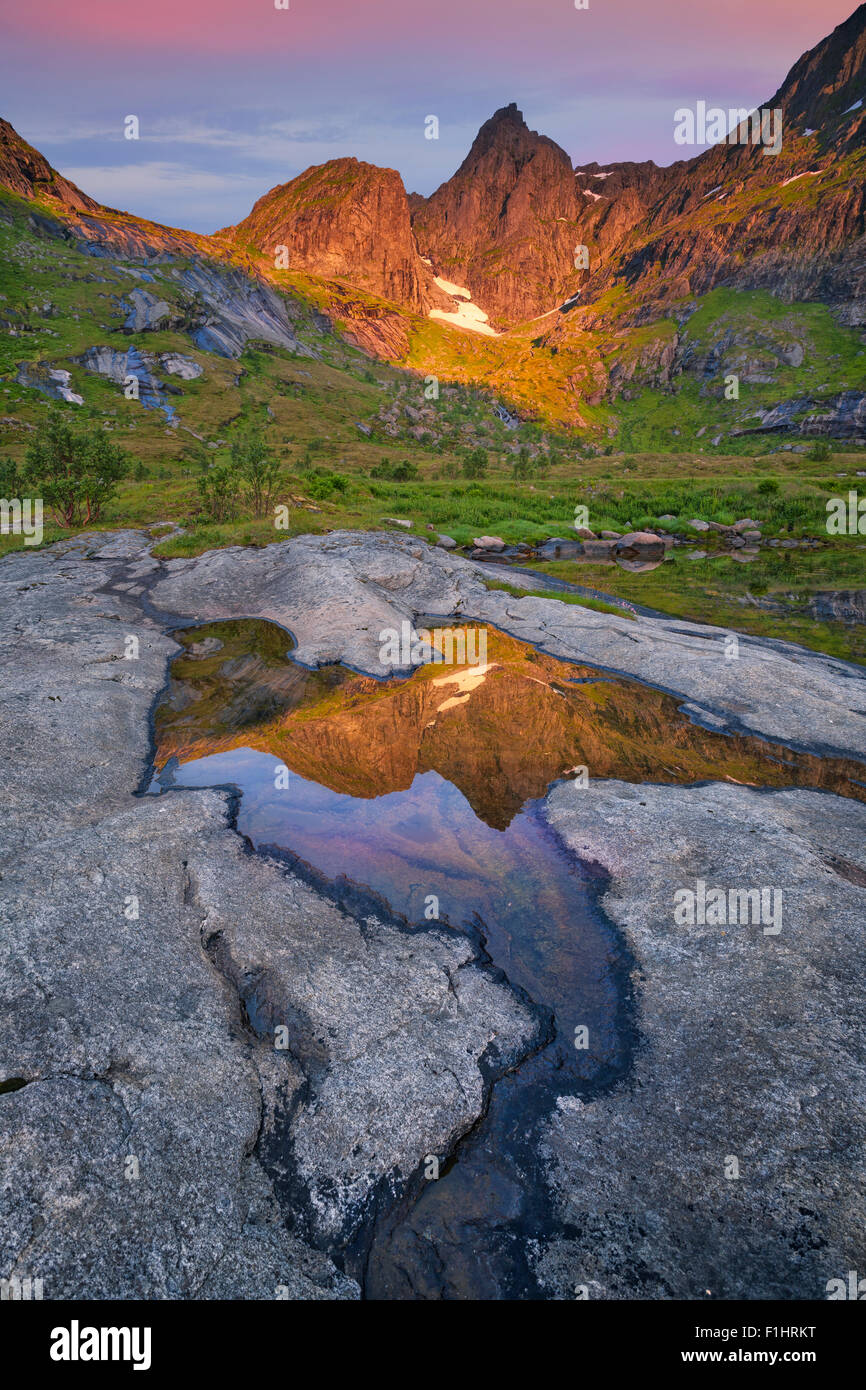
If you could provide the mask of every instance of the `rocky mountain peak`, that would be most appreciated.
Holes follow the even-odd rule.
[[[503,326],[551,307],[579,281],[574,268],[574,226],[581,204],[568,154],[552,140],[529,129],[515,102],[500,108],[482,125],[467,156],[456,173],[427,200],[413,206],[413,225],[421,254],[428,256],[441,274],[468,287],[477,303]]]
[[[836,143],[848,148],[853,142],[862,143],[864,135],[863,117],[866,100],[866,4],[861,4],[852,15],[816,46],[802,55],[768,105],[783,108],[787,125],[813,130],[827,139],[835,135]]]
[[[408,199],[398,171],[373,165],[345,156],[308,169],[289,182],[275,187],[258,200],[246,219],[221,234],[239,243],[254,246],[263,254],[272,258],[280,246],[286,247],[287,268],[351,283],[356,287],[417,310],[425,308],[424,277],[412,233]]]
[[[22,139],[8,121],[0,119],[0,185],[27,199],[50,199],[76,211],[97,211],[100,205],[57,172],[39,152]]]

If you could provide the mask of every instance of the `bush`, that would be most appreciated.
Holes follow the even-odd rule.
[[[128,474],[130,467],[129,454],[113,443],[102,428],[88,429],[75,425],[61,414],[54,414],[42,426],[27,448],[25,472],[28,487],[32,487],[50,509],[56,521],[63,527],[86,525],[99,520],[104,507],[115,496],[118,482]]]
[[[371,469],[370,477],[402,482],[416,480],[419,475],[418,466],[405,459],[397,464],[392,464],[383,458],[380,464]]]
[[[256,517],[262,517],[270,513],[273,494],[281,478],[281,465],[271,455],[262,435],[256,431],[243,436],[233,442],[230,451],[232,464],[238,475],[240,489]]]
[[[231,463],[214,464],[198,481],[198,489],[203,508],[212,522],[223,523],[234,519],[238,512],[241,489],[241,481],[237,468]]]
[[[9,458],[0,460],[0,496],[7,500],[21,496],[24,490],[23,483],[23,476],[15,462]]]
[[[480,445],[465,455],[463,462],[463,475],[468,479],[478,479],[486,476],[488,459],[485,451]]]
[[[309,481],[305,484],[307,493],[313,500],[325,500],[331,497],[334,492],[344,493],[348,486],[348,480],[345,476],[333,473],[328,470],[317,468],[306,471],[305,475]]]
[[[778,493],[779,489],[779,481],[773,478],[764,478],[757,485],[757,493],[763,496],[769,496]]]
[[[816,440],[811,447],[808,454],[808,458],[813,461],[820,462],[825,461],[831,457],[831,449],[829,443],[823,440]]]

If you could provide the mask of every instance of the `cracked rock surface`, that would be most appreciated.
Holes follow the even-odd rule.
[[[248,852],[229,826],[229,794],[209,791],[134,798],[149,752],[148,714],[176,645],[141,611],[137,592],[154,567],[141,536],[121,535],[72,546],[9,556],[0,567],[4,819],[0,858],[2,923],[0,1081],[19,1085],[0,1095],[2,1160],[0,1266],[3,1276],[42,1277],[46,1298],[273,1298],[280,1287],[296,1298],[357,1298],[359,1288],[329,1258],[287,1231],[292,1219],[275,1190],[287,1177],[308,1193],[313,1233],[322,1243],[367,1203],[377,1183],[410,1176],[428,1151],[443,1153],[477,1117],[483,1102],[482,1060],[508,1062],[530,1043],[536,1025],[516,995],[474,962],[466,939],[434,932],[412,935],[374,917],[362,924],[280,867]],[[264,1162],[261,1135],[273,1132],[281,1171]],[[275,1050],[273,1028],[289,1026],[289,1047]],[[138,639],[138,659],[123,657],[130,636]]]
[[[589,1105],[564,1096],[545,1127],[543,1144],[564,1236],[550,1243],[539,1262],[538,1275],[551,1297],[572,1298],[577,1285],[599,1297],[824,1299],[827,1282],[866,1261],[866,1039],[863,1027],[866,956],[866,817],[861,803],[806,790],[760,792],[720,783],[687,788],[599,783],[579,791],[563,783],[546,803],[548,820],[574,852],[607,865],[613,878],[603,906],[624,931],[634,953],[639,1045],[631,1077]],[[765,935],[761,924],[675,925],[673,894],[703,878],[709,887],[772,886],[781,889],[781,931]]]
[[[208,790],[135,797],[149,759],[149,714],[177,648],[165,626],[237,616],[270,618],[291,630],[307,665],[337,661],[381,676],[380,631],[435,615],[485,620],[559,655],[632,675],[681,694],[693,717],[851,756],[866,751],[866,678],[856,667],[783,643],[740,637],[738,661],[724,660],[724,630],[668,619],[630,618],[486,589],[477,566],[405,537],[344,533],[159,563],[137,531],[87,536],[0,561],[0,726],[4,813],[0,829],[0,1000],[0,1128],[0,1276],[41,1277],[50,1298],[345,1298],[359,1297],[359,1285],[330,1257],[415,1175],[427,1153],[445,1155],[480,1116],[491,1076],[532,1049],[540,1027],[532,1009],[453,932],[406,932],[383,912],[352,916],[276,860],[249,853],[231,827],[232,797]],[[863,1204],[864,1081],[862,994],[866,884],[863,805],[812,791],[761,792],[735,785],[634,786],[590,780],[589,788],[555,787],[546,804],[550,824],[576,855],[605,864],[612,876],[602,904],[633,952],[638,1044],[632,1073],[613,1090],[585,1103],[566,1095],[544,1127],[539,1162],[563,1226],[534,1253],[538,1280],[548,1296],[653,1297],[821,1297],[825,1280],[866,1264]],[[699,878],[728,887],[745,883],[784,891],[783,931],[673,925],[672,893]],[[727,1157],[737,1156],[741,1178],[724,1178]]]

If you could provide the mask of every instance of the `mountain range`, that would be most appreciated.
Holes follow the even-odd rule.
[[[515,102],[504,106],[485,121],[460,168],[428,198],[406,192],[399,173],[346,157],[315,166],[264,194],[242,221],[208,236],[163,226],[102,206],[56,171],[4,121],[0,121],[0,220],[43,242],[54,240],[92,259],[137,266],[146,276],[127,305],[124,333],[178,329],[205,351],[237,358],[252,341],[298,351],[302,319],[393,365],[488,389],[516,419],[534,419],[601,439],[623,431],[629,402],[650,390],[658,400],[689,385],[706,401],[719,402],[729,375],[753,389],[748,404],[721,426],[729,434],[796,430],[803,419],[826,419],[825,433],[864,439],[862,330],[866,314],[866,4],[798,61],[764,108],[783,113],[782,149],[769,156],[762,144],[718,142],[694,157],[661,167],[651,162],[573,165],[564,149],[529,128]],[[26,384],[39,384],[39,372],[76,365],[41,361],[20,366]],[[678,437],[691,428],[686,410],[682,422],[664,425]]]

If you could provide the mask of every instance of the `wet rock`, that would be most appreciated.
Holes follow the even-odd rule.
[[[198,347],[225,357],[238,358],[249,340],[256,340],[287,349],[299,357],[315,358],[319,355],[315,348],[301,341],[296,330],[297,309],[288,298],[279,294],[266,282],[250,275],[195,258],[191,263],[175,272],[181,286],[187,294],[198,297],[205,307],[205,321],[190,329],[191,337]],[[331,329],[326,319],[316,325],[323,334]]]
[[[553,560],[577,558],[585,553],[585,546],[592,542],[585,542],[581,543],[573,539],[552,538],[538,547],[536,553],[537,558],[541,560]]]
[[[583,543],[583,552],[586,559],[601,560],[610,559],[618,542],[612,539],[602,539]]]
[[[545,1245],[538,1270],[548,1296],[573,1299],[575,1284],[589,1285],[599,1298],[826,1298],[826,1282],[866,1263],[863,1227],[850,1216],[861,1204],[866,1174],[866,1122],[862,1108],[849,1102],[866,1087],[863,1051],[864,888],[828,863],[827,848],[864,873],[864,806],[811,791],[756,792],[729,784],[677,789],[590,781],[590,790],[559,786],[547,801],[547,818],[572,850],[605,866],[613,876],[602,901],[634,952],[639,1025],[643,1038],[630,1083],[587,1103],[560,1106],[551,1114],[543,1141],[559,1220],[568,1234]],[[710,887],[770,886],[781,893],[779,934],[766,935],[762,924],[676,925],[673,895],[701,879]]]
[[[121,388],[133,377],[138,389],[138,400],[144,409],[163,409],[170,421],[174,416],[174,408],[165,400],[165,393],[180,394],[180,388],[175,387],[167,388],[155,375],[158,360],[156,356],[132,346],[122,353],[106,346],[90,347],[81,357],[74,359],[88,371],[105,376]]]
[[[60,400],[79,405],[84,403],[83,396],[72,391],[70,385],[71,376],[68,370],[53,368],[47,363],[20,363],[15,379],[18,384],[32,388],[53,399]]]
[[[614,553],[618,561],[658,561],[662,559],[664,554],[664,544],[660,537],[653,533],[645,532],[630,532],[619,539],[614,546]]]

